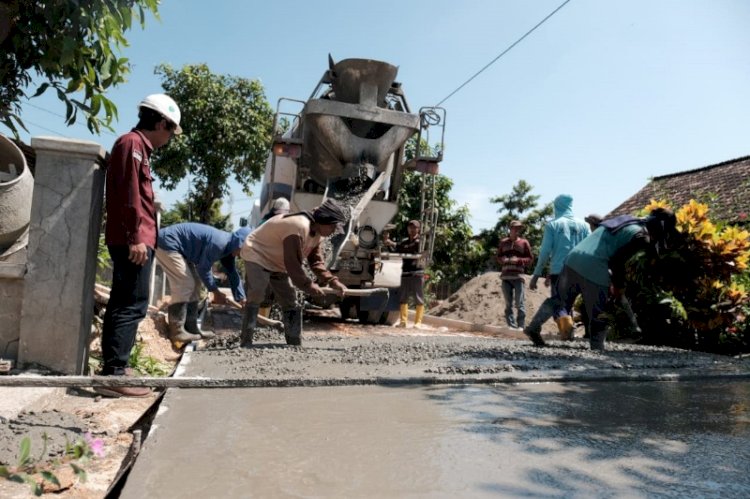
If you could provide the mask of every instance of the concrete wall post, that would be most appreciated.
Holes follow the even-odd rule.
[[[21,316],[18,362],[22,366],[37,364],[63,374],[85,374],[88,366],[88,351],[94,307],[93,294],[96,272],[96,258],[100,229],[105,173],[104,163],[105,151],[100,145],[92,142],[46,137],[36,137],[30,142],[37,155],[28,250],[28,259]]]

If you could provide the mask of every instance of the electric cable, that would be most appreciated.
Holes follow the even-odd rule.
[[[496,57],[477,72],[447,96],[435,105],[435,108],[439,106],[455,94],[493,64],[517,45],[549,19],[572,0],[565,0],[565,1],[517,40]]]
[[[25,119],[24,122],[31,125],[41,129],[47,131],[64,138],[73,138],[71,137],[63,134],[59,132],[36,123]]]
[[[27,101],[24,105],[27,105],[31,107],[42,111],[61,118],[66,119],[66,117],[61,114],[55,112],[42,107],[31,103]],[[110,136],[117,137],[117,135],[105,129],[102,129],[101,132]],[[85,124],[78,121],[77,120],[74,124],[88,128]]]

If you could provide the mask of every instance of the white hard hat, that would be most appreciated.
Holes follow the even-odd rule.
[[[138,108],[145,107],[156,111],[172,122],[176,125],[175,134],[180,135],[182,132],[180,125],[181,114],[178,106],[172,98],[165,94],[153,94],[146,97],[139,103]]]

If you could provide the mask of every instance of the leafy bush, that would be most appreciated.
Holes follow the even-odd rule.
[[[626,293],[639,320],[645,342],[728,354],[750,351],[750,327],[747,316],[750,311],[748,265],[750,257],[750,232],[734,225],[709,220],[707,205],[692,200],[675,211],[679,236],[668,249],[652,257],[640,252],[627,263]],[[670,208],[665,201],[653,201],[644,209],[646,213],[657,207]]]

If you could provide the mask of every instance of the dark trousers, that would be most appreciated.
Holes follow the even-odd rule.
[[[402,274],[400,292],[400,304],[408,304],[410,297],[413,297],[417,305],[424,305],[424,274],[419,274]]]
[[[103,375],[123,375],[128,364],[130,354],[136,338],[139,323],[146,315],[148,309],[150,277],[154,254],[152,249],[148,247],[148,261],[142,266],[136,265],[128,260],[129,250],[128,246],[119,246],[107,246],[113,263],[113,277],[111,293],[104,318],[102,338]]]
[[[590,281],[566,265],[558,283],[559,293],[563,302],[572,304],[578,294],[582,294],[584,310],[584,321],[587,321],[590,345],[592,349],[602,350],[606,339],[608,322],[604,314],[608,302],[609,286],[604,286]]]

